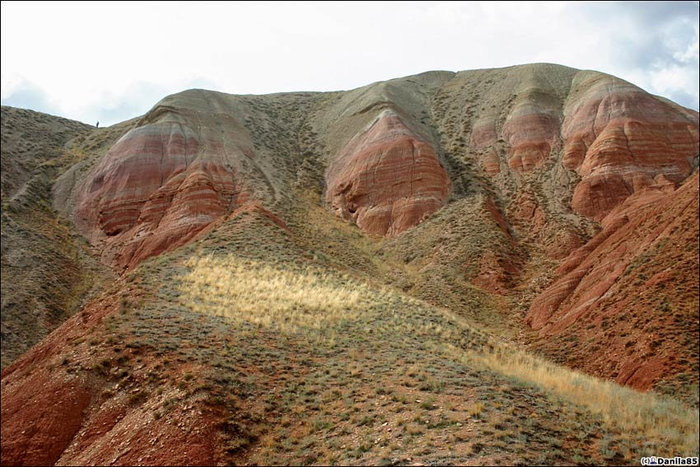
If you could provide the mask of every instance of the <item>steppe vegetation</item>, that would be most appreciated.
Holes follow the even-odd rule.
[[[679,225],[666,239],[647,244],[614,285],[630,295],[601,297],[601,307],[632,305],[618,315],[593,312],[566,335],[544,336],[524,324],[530,305],[561,276],[557,268],[602,230],[600,225],[571,210],[572,193],[581,176],[561,164],[564,150],[557,146],[537,170],[517,172],[509,166],[506,123],[546,87],[546,102],[565,103],[576,70],[550,65],[531,65],[509,69],[427,73],[344,92],[236,96],[194,89],[164,98],[143,117],[99,130],[3,108],[3,174],[15,172],[17,184],[2,182],[3,420],[3,456],[41,453],[45,435],[53,445],[41,462],[64,464],[247,464],[440,465],[637,464],[642,456],[698,455],[697,374],[696,276],[697,263],[687,248],[697,248],[696,232]],[[325,198],[328,164],[379,112],[395,110],[416,135],[432,146],[452,185],[445,204],[393,238],[377,238],[331,212]],[[622,357],[638,365],[657,354],[667,357],[674,332],[686,348],[674,354],[674,373],[643,393],[591,375],[576,371],[593,358]],[[114,189],[98,200],[83,200],[86,206],[120,204],[124,231],[100,231],[103,211],[76,218],[80,187],[97,188],[111,175]],[[131,128],[152,125],[145,138],[122,151],[109,151]],[[184,165],[166,174],[159,156],[166,140],[176,158],[184,147]],[[197,139],[198,154],[188,154],[185,138],[157,132],[172,126]],[[481,148],[471,140],[477,127],[493,131],[493,143]],[[147,254],[115,268],[114,258],[143,247]],[[177,249],[143,239],[177,241],[180,234],[194,237]],[[93,214],[92,237],[75,229]],[[14,128],[24,119],[33,132],[24,137]],[[103,177],[89,177],[108,158]],[[188,171],[192,184],[171,182]],[[70,412],[61,404],[85,403]],[[609,342],[623,351],[604,353]],[[621,240],[616,249],[637,247]],[[648,294],[641,288],[658,278]]]
[[[397,462],[482,463],[634,463],[642,456],[697,451],[698,415],[676,400],[653,393],[640,393],[551,363],[520,350],[505,338],[478,330],[469,319],[410,296],[355,269],[321,268],[311,255],[263,217],[251,214],[220,226],[198,244],[143,263],[134,273],[132,282],[154,299],[135,308],[138,319],[119,318],[125,339],[156,349],[169,361],[193,366],[211,365],[212,371],[182,373],[172,381],[185,392],[156,411],[159,417],[178,406],[203,398],[212,407],[226,407],[236,428],[228,431],[230,460],[261,463],[388,464]],[[262,235],[253,242],[243,234],[252,223]],[[355,248],[368,248],[364,238]]]

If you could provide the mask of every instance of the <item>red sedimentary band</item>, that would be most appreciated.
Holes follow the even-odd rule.
[[[438,161],[434,151],[430,145],[413,135],[395,114],[386,112],[367,130],[351,140],[328,170],[326,199],[330,206],[342,217],[354,220],[360,228],[372,234],[385,235],[394,235],[416,225],[433,212],[441,207],[447,196],[450,184],[448,176]]]
[[[118,265],[132,267],[144,259],[183,244],[209,224],[237,207],[239,201],[245,199],[245,188],[237,185],[234,173],[217,161],[224,160],[223,155],[211,153],[212,148],[224,147],[211,141],[199,142],[192,131],[180,124],[158,123],[135,129],[115,144],[85,185],[90,188],[82,192],[78,208],[78,217],[96,223],[90,226],[109,236],[120,235],[111,239],[105,253],[107,258],[113,258]],[[206,153],[199,153],[200,148],[206,148]]]

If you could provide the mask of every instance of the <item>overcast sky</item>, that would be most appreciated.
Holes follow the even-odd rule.
[[[2,104],[32,109],[89,123],[112,124],[143,114],[164,96],[190,88],[202,88],[237,94],[259,94],[287,91],[323,91],[353,89],[373,82],[434,70],[463,70],[500,67],[533,62],[548,62],[609,73],[691,108],[698,110],[698,2],[623,3],[563,2],[488,2],[252,3],[181,3],[177,2],[129,3],[1,2],[1,44]]]

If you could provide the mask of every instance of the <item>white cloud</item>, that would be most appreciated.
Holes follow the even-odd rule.
[[[652,71],[650,74],[649,81],[652,88],[657,90],[662,94],[668,94],[677,89],[690,90],[694,83],[693,83],[684,69],[678,66],[674,66]]]
[[[253,94],[288,91],[349,89],[377,81],[435,69],[460,70],[496,67],[543,61],[611,73],[655,93],[684,100],[681,104],[697,108],[698,29],[697,6],[672,3],[640,3],[636,4],[547,2],[385,2],[282,3],[214,2],[132,3],[86,2],[72,3],[2,2],[1,22],[2,101],[17,105],[18,91],[41,93],[43,97],[33,101],[50,103],[52,112],[91,123],[98,119],[106,125],[143,113],[165,95],[192,87],[203,87],[236,94]]]

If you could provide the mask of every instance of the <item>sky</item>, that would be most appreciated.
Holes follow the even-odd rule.
[[[1,103],[106,126],[142,115],[166,95],[195,87],[235,94],[263,94],[276,92],[348,90],[379,81],[435,70],[457,71],[545,62],[608,73],[697,111],[699,105],[698,2],[253,2],[74,2],[1,2]]]

